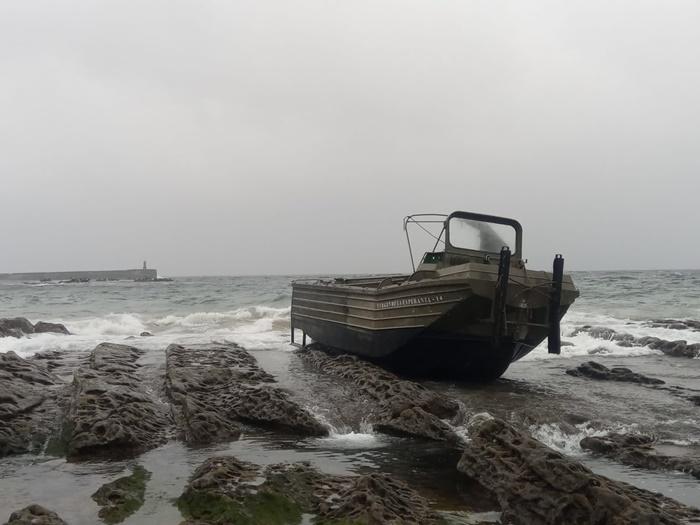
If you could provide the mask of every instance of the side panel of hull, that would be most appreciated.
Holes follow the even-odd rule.
[[[349,326],[342,323],[299,317],[294,320],[294,328],[305,331],[312,339],[324,345],[373,359],[386,357],[418,336],[423,328],[404,328],[378,331]]]
[[[458,379],[491,379],[499,377],[511,363],[529,353],[535,347],[523,341],[504,340],[499,348],[493,348],[491,338],[456,336],[428,329],[407,329],[384,331],[374,331],[355,328],[340,324],[314,320],[303,319],[296,322],[295,327],[304,331],[315,341],[334,349],[352,353],[381,363],[401,372],[413,375],[451,377]]]

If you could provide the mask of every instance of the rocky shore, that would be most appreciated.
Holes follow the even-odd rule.
[[[631,347],[647,347],[662,352],[667,355],[674,357],[680,357],[695,358],[700,356],[700,343],[689,344],[686,340],[667,340],[652,336],[640,337],[636,337],[630,334],[616,331],[610,328],[597,326],[586,325],[575,330],[571,335],[576,335],[580,333],[586,333],[595,338],[606,340],[615,341],[617,345]],[[650,325],[651,326],[674,328],[691,328],[696,329],[696,325],[693,321],[680,322],[682,321],[662,320]]]
[[[192,525],[317,523],[322,524],[433,524],[449,522],[435,497],[414,486],[415,478],[406,479],[389,472],[330,473],[298,457],[286,461],[252,461],[221,447],[242,440],[246,434],[260,432],[306,446],[329,435],[334,429],[311,409],[308,400],[287,390],[247,349],[232,343],[172,344],[156,353],[125,344],[103,343],[88,352],[62,355],[50,351],[25,360],[12,352],[0,354],[0,456],[8,458],[24,454],[65,458],[70,464],[85,465],[96,460],[130,461],[129,467],[90,491],[95,519],[108,524],[126,522],[145,504],[150,490],[157,491],[158,480],[143,463],[153,451],[176,445],[192,451],[206,447],[208,457],[193,464],[175,502],[183,524]],[[303,369],[309,382],[322,378],[348,394],[345,402],[376,432],[432,449],[450,460],[456,482],[494,502],[502,524],[593,523],[597,524],[680,523],[700,519],[700,511],[664,496],[601,475],[535,439],[527,426],[468,409],[452,396],[398,376],[375,365],[347,355],[331,355],[316,347],[287,354]],[[651,437],[611,434],[584,438],[580,446],[595,455],[644,470],[677,470],[700,479],[698,460],[659,453]],[[620,367],[609,368],[591,361],[566,372],[582,381],[589,379],[641,384],[644,388],[672,388],[660,380]],[[38,503],[2,516],[10,524],[63,524],[60,516]]]

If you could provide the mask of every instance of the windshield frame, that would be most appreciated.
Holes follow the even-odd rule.
[[[515,247],[509,246],[512,252],[511,258],[520,258],[522,249],[522,227],[517,220],[495,216],[470,212],[456,211],[447,216],[445,220],[445,244],[446,250],[458,253],[473,254],[494,253],[498,254],[498,252],[486,252],[481,250],[471,249],[455,246],[450,241],[450,223],[451,219],[464,219],[473,221],[503,225],[512,227],[515,231]]]

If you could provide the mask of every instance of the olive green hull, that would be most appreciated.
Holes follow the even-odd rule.
[[[372,359],[385,360],[411,368],[459,368],[461,375],[479,375],[479,370],[505,370],[509,363],[522,357],[543,341],[549,333],[548,315],[551,273],[527,271],[523,268],[511,268],[510,281],[506,295],[506,330],[495,338],[493,307],[498,269],[494,264],[467,263],[427,273],[422,280],[415,280],[417,275],[358,279],[337,279],[333,281],[295,282],[293,286],[291,317],[293,329],[301,330],[317,343]],[[559,318],[563,315],[579,293],[566,275],[563,282]]]

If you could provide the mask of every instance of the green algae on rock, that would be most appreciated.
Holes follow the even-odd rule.
[[[267,524],[272,525],[300,524],[303,514],[315,516],[314,523],[321,525],[378,525],[382,523],[413,524],[439,524],[441,520],[423,497],[401,482],[383,474],[372,474],[364,476],[335,476],[322,473],[305,463],[271,465],[265,468],[239,460],[232,456],[208,458],[194,473],[185,491],[178,501],[179,510],[191,521],[185,523],[203,525],[223,525],[231,523],[243,525]]]
[[[301,518],[301,508],[296,503],[274,491],[259,491],[261,479],[258,465],[241,461],[231,456],[208,459],[197,469],[185,491],[178,501],[178,507],[185,516],[207,523],[216,524],[234,523],[244,525],[251,525],[259,523],[268,523],[272,525],[283,525],[289,523],[298,523]]]
[[[143,505],[146,485],[152,474],[142,467],[136,465],[131,475],[123,477],[102,486],[92,495],[92,499],[100,506],[99,516],[105,523],[112,524],[119,523],[135,512]]]
[[[5,525],[68,525],[56,513],[45,508],[39,505],[33,504],[11,514],[8,521]]]

